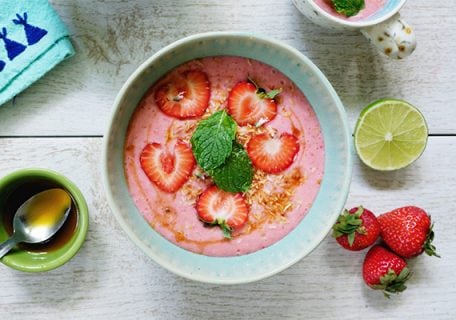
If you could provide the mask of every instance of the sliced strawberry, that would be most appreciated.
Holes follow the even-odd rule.
[[[168,82],[160,86],[155,93],[155,100],[159,108],[167,115],[180,119],[187,119],[202,116],[205,112],[209,104],[210,94],[210,84],[207,76],[204,72],[197,70],[190,70],[176,76]]]
[[[226,238],[231,238],[231,231],[244,225],[247,221],[249,209],[241,193],[231,193],[218,189],[215,185],[210,187],[201,194],[196,204],[196,208],[199,218],[203,221],[210,224],[218,225],[222,228],[223,233]]]
[[[298,139],[293,135],[288,133],[284,133],[278,137],[271,137],[268,133],[264,133],[252,137],[247,144],[247,152],[254,166],[268,173],[278,173],[288,168],[293,162],[295,157],[299,150]]]
[[[171,193],[175,192],[187,181],[195,166],[195,160],[190,147],[186,143],[179,141],[174,145],[174,150],[170,150],[158,143],[151,143],[146,145],[140,156],[141,167],[151,182],[153,182],[157,187],[166,192]]]
[[[266,123],[274,119],[277,113],[277,105],[273,97],[281,91],[276,90],[271,95],[266,93],[263,89],[258,89],[255,85],[250,82],[241,82],[234,86],[229,94],[228,99],[227,111],[240,126],[243,126],[248,124],[255,125]]]

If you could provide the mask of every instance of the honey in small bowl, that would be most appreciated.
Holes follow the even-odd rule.
[[[22,182],[13,188],[4,196],[0,202],[0,214],[5,231],[11,236],[13,233],[13,220],[16,213],[20,206],[31,197],[43,191],[55,188],[62,188],[62,186],[52,181],[44,179],[33,179],[31,180]],[[78,218],[77,207],[72,198],[71,208],[68,216],[61,228],[51,238],[44,242],[34,244],[22,243],[18,245],[18,249],[39,253],[45,253],[54,251],[60,248],[68,242],[72,237],[78,225]]]

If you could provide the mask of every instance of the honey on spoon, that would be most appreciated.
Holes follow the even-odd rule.
[[[61,228],[69,214],[72,206],[72,200],[70,196],[65,190],[58,188],[53,188],[38,193],[31,197],[18,208],[13,219],[13,233],[10,238],[0,245],[0,258],[10,251],[17,243],[40,243],[49,239]]]

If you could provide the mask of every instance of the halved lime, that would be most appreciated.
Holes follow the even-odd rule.
[[[390,171],[400,169],[406,167],[420,157],[426,147],[428,136],[428,129],[424,117],[417,108],[402,100],[392,99],[381,99],[367,106],[361,113],[355,128],[354,137],[356,151],[363,162],[371,168],[383,171]]]

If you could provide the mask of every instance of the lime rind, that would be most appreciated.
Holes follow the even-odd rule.
[[[382,171],[391,171],[401,169],[411,164],[422,155],[427,144],[428,132],[428,128],[425,119],[418,109],[405,101],[396,99],[382,99],[374,102],[367,106],[361,113],[355,128],[355,149],[363,163],[374,169]]]

